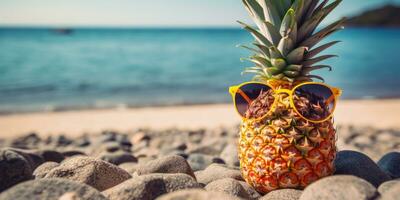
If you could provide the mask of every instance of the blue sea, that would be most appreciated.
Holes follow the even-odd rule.
[[[189,29],[75,29],[69,34],[60,34],[45,28],[0,28],[0,113],[118,107],[162,106],[166,105],[220,103],[230,102],[228,87],[251,79],[251,76],[241,76],[242,69],[252,64],[240,61],[239,58],[249,56],[250,52],[235,46],[239,44],[248,44],[252,42],[251,36],[243,30],[218,28],[206,29],[199,28]],[[343,88],[344,92],[343,98],[348,99],[375,98],[389,98],[400,97],[400,29],[373,29],[349,28],[330,37],[329,39],[343,41],[325,53],[330,54],[339,54],[340,58],[334,58],[326,62],[334,67],[334,71],[323,70],[317,74],[324,76],[328,84]]]

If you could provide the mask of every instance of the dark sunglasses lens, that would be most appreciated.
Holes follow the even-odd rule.
[[[315,84],[309,84],[298,87],[294,92],[294,103],[298,112],[302,115],[307,119],[315,121],[319,121],[327,119],[333,111],[335,103],[335,97],[333,94],[331,89],[323,85]]]
[[[272,94],[272,89],[266,85],[254,83],[250,83],[252,84],[247,84],[240,87],[235,96],[235,100],[237,109],[239,113],[242,117],[251,118],[256,118],[263,117],[269,110],[273,102],[274,98]]]

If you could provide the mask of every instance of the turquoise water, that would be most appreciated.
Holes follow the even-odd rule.
[[[78,29],[67,35],[57,34],[47,29],[18,29],[2,28],[0,32],[0,112],[10,112],[128,106],[143,106],[230,102],[230,97],[227,92],[228,86],[250,80],[251,76],[241,76],[240,71],[251,63],[241,63],[238,58],[250,55],[248,51],[234,47],[238,44],[248,44],[253,40],[245,31],[238,29]],[[318,73],[326,77],[327,83],[344,89],[344,99],[400,97],[400,73],[400,29],[347,29],[329,38],[344,41],[326,52],[339,54],[341,58],[335,58],[325,63],[335,66],[333,72],[323,71]]]

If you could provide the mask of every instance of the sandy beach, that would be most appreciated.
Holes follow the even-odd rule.
[[[218,104],[216,105],[204,105],[161,107],[125,109],[89,110],[75,111],[53,112],[6,115],[0,116],[0,138],[35,132],[42,135],[57,134],[64,133],[72,136],[84,133],[98,132],[104,130],[127,131],[142,128],[150,128],[154,130],[160,130],[170,128],[189,129],[225,127],[236,126],[240,121],[231,104]],[[389,100],[345,100],[338,103],[335,115],[335,119],[338,125],[370,126],[377,128],[400,128],[400,99],[393,99]]]

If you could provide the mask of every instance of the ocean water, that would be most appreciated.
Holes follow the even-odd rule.
[[[251,79],[251,76],[240,76],[243,67],[251,66],[251,63],[240,62],[239,58],[251,55],[247,50],[235,47],[239,44],[249,44],[253,40],[244,30],[238,29],[76,29],[70,34],[58,34],[48,29],[23,29],[1,28],[0,33],[0,113],[109,107],[124,106],[143,106],[189,104],[218,103],[230,102],[228,87]],[[325,77],[328,84],[342,88],[344,92],[343,98],[348,99],[371,98],[387,98],[400,97],[400,29],[355,29],[349,28],[330,37],[329,39],[343,41],[325,53],[330,54],[339,54],[340,58],[334,58],[326,62],[334,67],[334,71],[323,70],[317,74]]]

